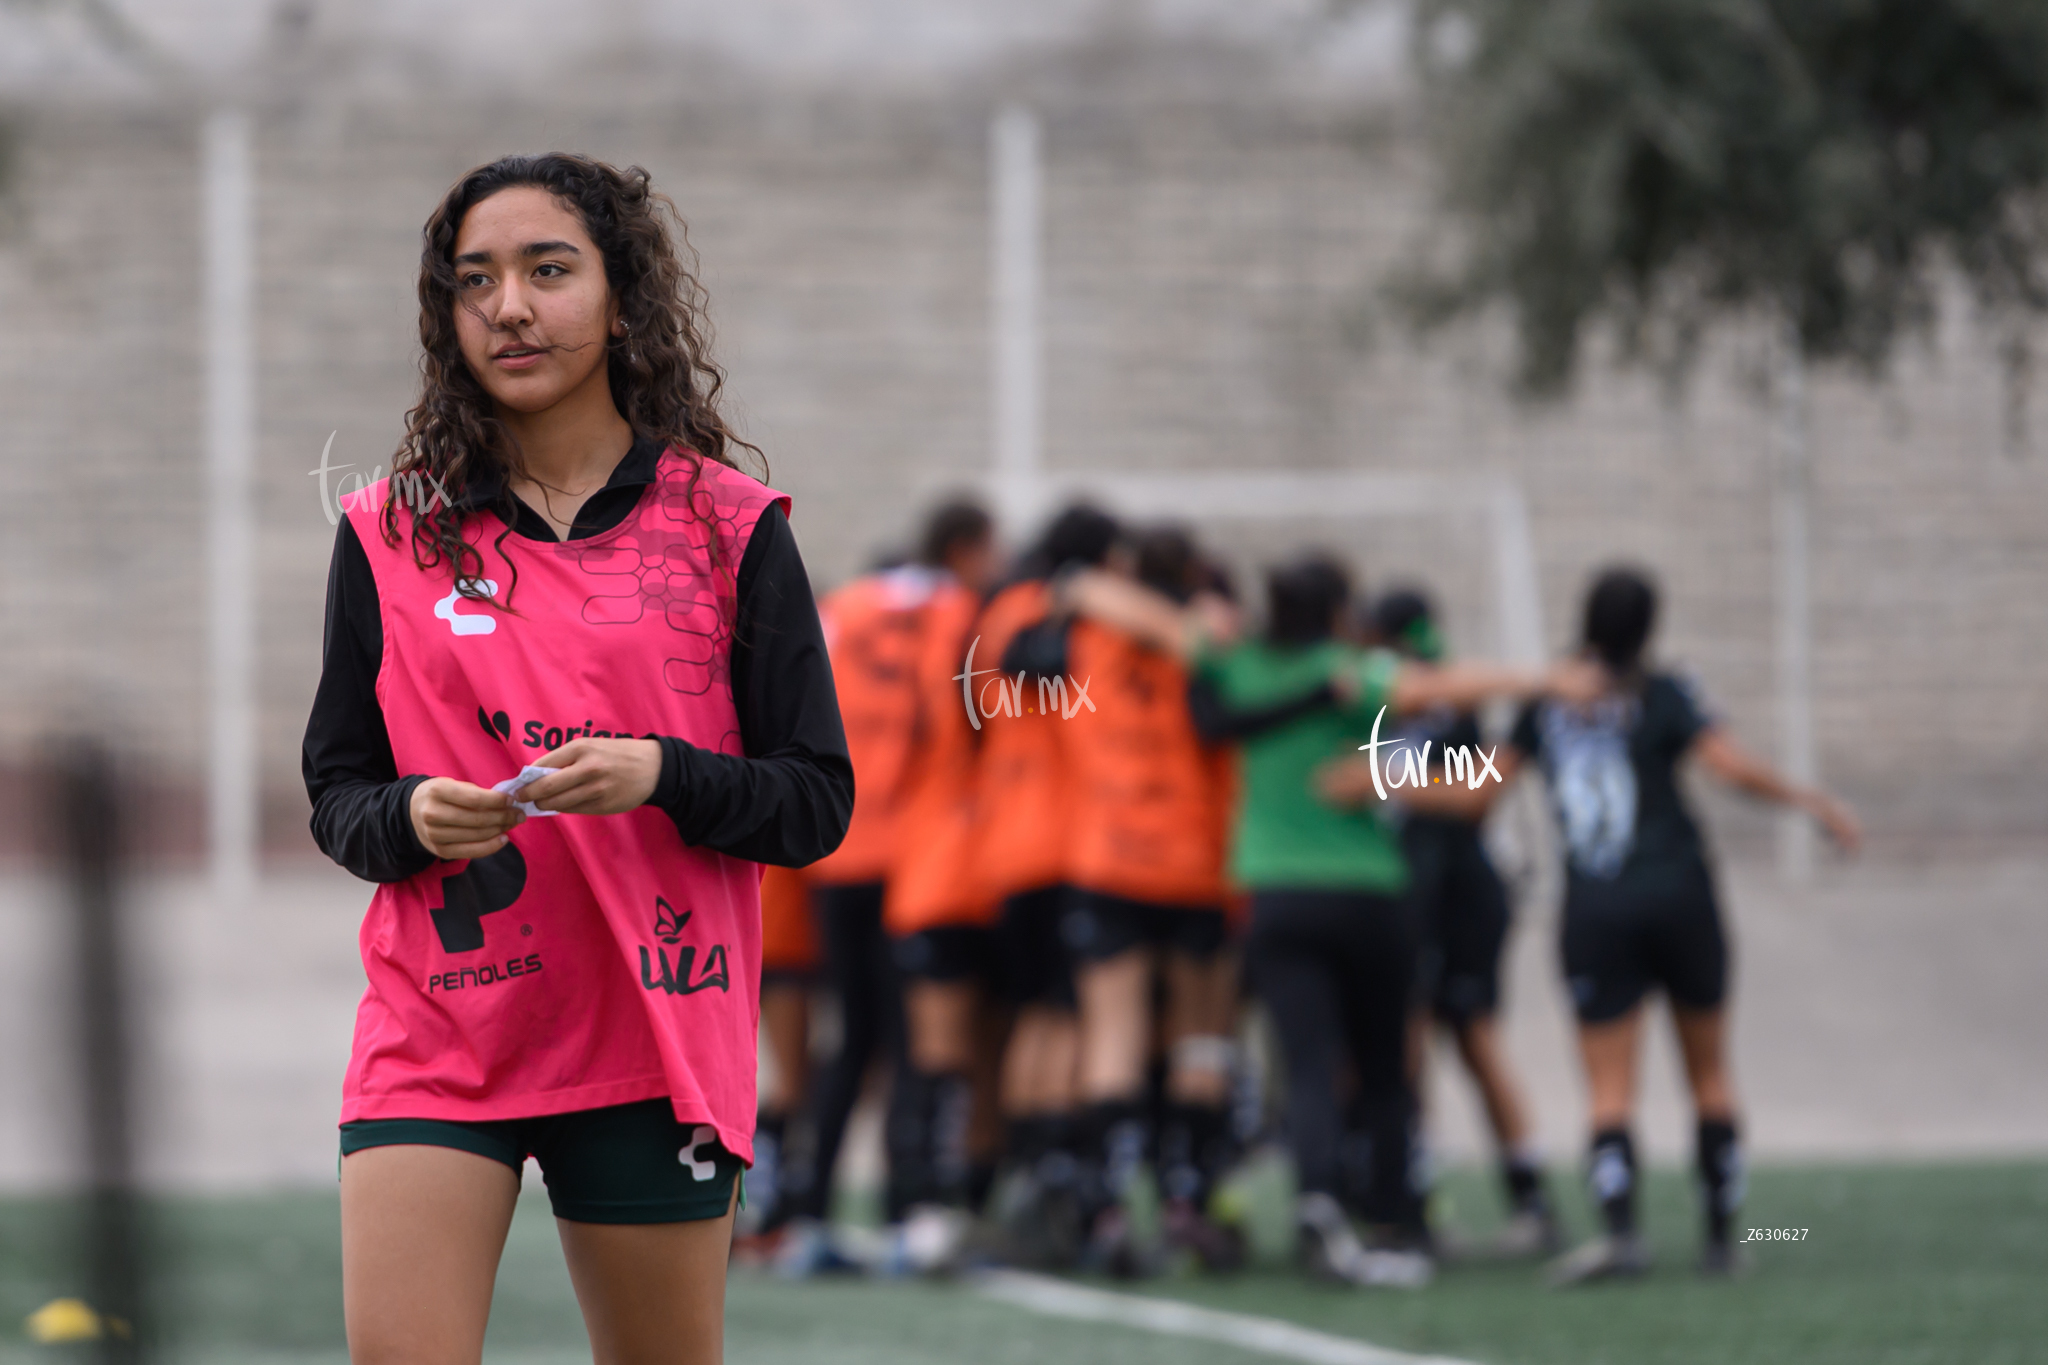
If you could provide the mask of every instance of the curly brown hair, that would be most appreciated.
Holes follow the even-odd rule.
[[[419,402],[409,411],[382,511],[386,543],[398,542],[397,500],[388,494],[408,474],[426,476],[459,501],[481,469],[494,468],[501,476],[493,507],[508,527],[493,541],[500,554],[514,518],[509,476],[526,473],[517,439],[496,415],[494,402],[462,356],[454,318],[458,288],[453,256],[461,225],[471,207],[501,190],[525,185],[544,189],[578,215],[604,262],[606,279],[627,331],[608,342],[608,381],[614,403],[635,434],[736,468],[734,451],[750,450],[767,474],[763,452],[731,431],[718,410],[725,374],[711,359],[707,296],[697,276],[698,259],[673,201],[652,188],[649,172],[635,165],[621,169],[576,153],[509,156],[472,169],[457,180],[424,226],[418,283],[422,386]],[[463,509],[438,500],[411,521],[414,560],[423,569],[449,562],[458,592],[489,602],[480,584],[482,556],[462,535]],[[502,604],[508,610],[517,572]]]

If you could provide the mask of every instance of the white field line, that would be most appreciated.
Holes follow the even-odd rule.
[[[1268,1318],[1203,1308],[1179,1302],[1085,1288],[1051,1277],[1015,1271],[991,1271],[974,1282],[980,1295],[1045,1315],[1081,1321],[1104,1322],[1161,1334],[1227,1344],[1255,1353],[1319,1365],[1473,1365],[1467,1361],[1441,1356],[1418,1356]]]

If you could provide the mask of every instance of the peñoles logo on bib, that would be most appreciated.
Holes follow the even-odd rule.
[[[713,944],[706,955],[701,976],[692,981],[696,965],[696,946],[680,946],[672,968],[664,947],[649,948],[641,944],[639,951],[643,987],[650,991],[658,989],[672,995],[689,995],[713,987],[725,992],[730,987],[726,948],[723,944]],[[677,945],[692,913],[686,909],[679,916],[665,898],[656,895],[655,935],[666,945]],[[658,979],[652,970],[657,962],[660,966]]]

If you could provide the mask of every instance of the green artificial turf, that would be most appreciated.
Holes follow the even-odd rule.
[[[1751,1246],[1752,1272],[1734,1283],[1702,1282],[1692,1272],[1697,1217],[1682,1173],[1654,1173],[1644,1215],[1659,1264],[1644,1282],[1564,1292],[1542,1289],[1533,1265],[1448,1266],[1428,1291],[1363,1293],[1305,1284],[1274,1260],[1286,1246],[1284,1184],[1269,1170],[1244,1182],[1265,1260],[1237,1279],[1170,1278],[1114,1288],[1276,1318],[1406,1351],[1450,1355],[1495,1365],[1716,1365],[1720,1362],[1885,1365],[2048,1362],[2048,1163],[1964,1165],[1771,1167],[1753,1173],[1746,1216],[1753,1227],[1808,1227],[1805,1241]],[[336,1197],[327,1192],[157,1201],[146,1212],[157,1250],[150,1260],[160,1361],[225,1365],[339,1365],[343,1360]],[[838,1281],[795,1286],[736,1269],[728,1299],[728,1357],[735,1365],[1015,1363],[1055,1360],[1081,1365],[1226,1365],[1259,1359],[1232,1348],[1042,1317],[979,1297],[967,1286]],[[588,1360],[578,1317],[544,1200],[523,1200],[502,1267],[486,1360],[524,1365]],[[22,1334],[22,1319],[49,1298],[80,1292],[77,1206],[64,1200],[0,1200],[0,1362],[45,1365],[89,1359],[89,1347],[35,1346]],[[1478,1172],[1447,1175],[1437,1204],[1440,1221],[1476,1232],[1497,1216],[1494,1192]],[[1564,1203],[1582,1217],[1582,1200],[1566,1189]]]
[[[1364,1294],[1309,1285],[1290,1275],[1263,1270],[1234,1281],[1154,1281],[1144,1292],[1273,1317],[1407,1351],[1445,1354],[1501,1365],[1791,1365],[2007,1365],[2048,1360],[2048,1165],[2013,1164],[1767,1168],[1752,1173],[1745,1215],[1750,1227],[1808,1228],[1804,1241],[1749,1244],[1749,1272],[1732,1282],[1702,1280],[1694,1271],[1700,1224],[1692,1185],[1678,1172],[1659,1172],[1649,1181],[1643,1223],[1656,1251],[1656,1268],[1642,1281],[1559,1291],[1546,1288],[1531,1264],[1449,1266],[1428,1291],[1412,1294]],[[1497,1217],[1494,1192],[1473,1173],[1446,1180],[1441,1221],[1478,1229]],[[1582,1198],[1564,1199],[1580,1236],[1589,1231]]]

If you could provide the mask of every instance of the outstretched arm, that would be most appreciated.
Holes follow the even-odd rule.
[[[1205,640],[1226,640],[1235,635],[1234,612],[1220,599],[1203,593],[1185,607],[1143,584],[1101,570],[1083,570],[1055,580],[1055,609],[1078,613],[1115,628],[1186,661],[1191,659]]]
[[[1389,707],[1396,712],[1413,712],[1441,705],[1467,711],[1497,696],[1518,700],[1546,694],[1574,704],[1592,700],[1606,688],[1608,679],[1599,665],[1588,660],[1564,660],[1545,668],[1521,668],[1482,662],[1430,664],[1404,659],[1386,696]]]
[[[1476,823],[1484,818],[1520,769],[1521,755],[1509,744],[1500,745],[1494,763],[1500,781],[1489,781],[1475,789],[1465,784],[1435,784],[1422,788],[1403,786],[1389,791],[1389,798],[1415,814]],[[1377,805],[1379,797],[1373,782],[1369,758],[1363,755],[1347,755],[1322,764],[1315,776],[1316,790],[1324,801],[1337,806]]]
[[[1803,810],[1821,823],[1833,841],[1845,850],[1853,852],[1861,843],[1861,830],[1850,808],[1824,791],[1788,782],[1770,766],[1742,749],[1722,726],[1714,725],[1700,731],[1687,751],[1714,776],[1737,789],[1767,801]]]

